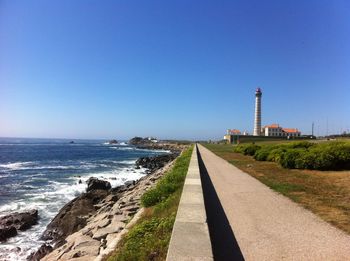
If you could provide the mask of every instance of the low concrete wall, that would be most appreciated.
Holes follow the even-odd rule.
[[[211,243],[209,233],[205,208],[199,167],[197,153],[197,145],[195,145],[192,155],[189,167],[179,205],[175,222],[172,233],[166,261],[196,260],[201,261],[213,260],[213,256]]]

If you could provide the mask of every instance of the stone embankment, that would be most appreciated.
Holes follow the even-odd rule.
[[[196,260],[207,261],[213,261],[213,255],[208,226],[201,179],[197,153],[197,146],[194,147],[187,175],[185,181],[175,221],[169,246],[167,257],[166,261]]]
[[[132,182],[116,188],[109,189],[109,185],[99,180],[89,180],[89,190],[65,205],[48,226],[42,237],[43,240],[47,240],[51,245],[43,244],[37,252],[28,257],[28,260],[38,260],[40,259],[49,261],[56,260],[74,260],[74,261],[102,259],[102,256],[113,250],[121,236],[125,232],[129,222],[140,209],[140,199],[144,192],[153,186],[173,164],[174,157],[160,160],[163,163],[156,165],[162,168],[153,168],[151,173],[137,181]]]

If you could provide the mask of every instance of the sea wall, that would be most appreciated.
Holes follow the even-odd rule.
[[[207,221],[207,219],[205,207],[198,159],[197,144],[193,151],[189,167],[185,181],[175,221],[167,255],[167,261],[196,260],[213,260],[213,256]]]

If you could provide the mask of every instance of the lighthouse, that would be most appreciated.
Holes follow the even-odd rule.
[[[254,130],[253,135],[256,136],[260,136],[261,134],[261,101],[262,93],[260,88],[257,88],[255,92],[255,113],[254,126]]]

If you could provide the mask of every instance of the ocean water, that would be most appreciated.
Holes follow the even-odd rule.
[[[26,231],[20,232],[18,236],[12,238],[4,243],[0,243],[0,260],[25,260],[28,254],[37,249],[43,242],[38,239],[50,221],[64,205],[86,189],[86,180],[91,177],[95,177],[109,181],[113,187],[121,185],[130,180],[136,180],[145,175],[145,169],[135,169],[135,162],[139,157],[150,156],[166,153],[166,151],[153,151],[135,148],[124,143],[116,145],[110,145],[100,140],[75,140],[73,145],[68,140],[29,139],[0,138],[0,217],[15,211],[19,212],[35,208],[38,209],[40,218],[39,224]],[[80,179],[82,183],[78,184]]]

